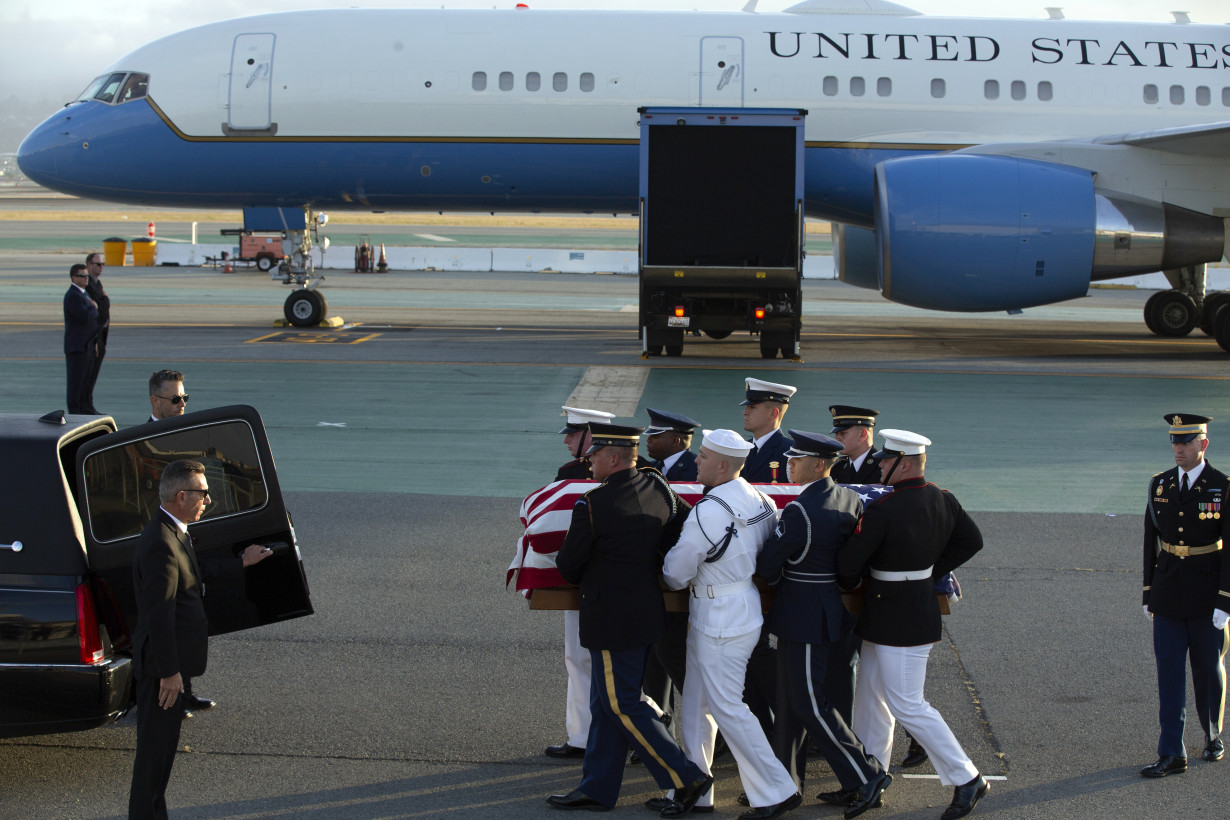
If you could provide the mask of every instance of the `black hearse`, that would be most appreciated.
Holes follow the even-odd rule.
[[[89,729],[117,719],[132,705],[131,631],[137,620],[130,562],[137,537],[158,508],[158,482],[164,465],[186,457],[204,463],[213,502],[191,529],[199,556],[234,554],[253,542],[272,546],[275,555],[230,578],[211,579],[204,602],[215,635],[312,614],[307,583],[261,418],[252,407],[231,405],[118,431],[111,417],[0,414],[0,738]]]

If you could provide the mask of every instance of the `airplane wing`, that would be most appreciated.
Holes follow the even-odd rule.
[[[1184,155],[1206,157],[1224,157],[1230,154],[1230,122],[1215,123],[1155,130],[1134,132],[1095,138],[1092,143],[1108,145],[1125,145],[1146,148]]]

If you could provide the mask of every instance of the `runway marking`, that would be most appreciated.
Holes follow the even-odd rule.
[[[454,242],[457,240],[450,238],[428,233],[420,233],[418,234],[414,234],[414,236],[432,241],[443,242]]]
[[[381,335],[380,333],[373,333],[358,337],[349,336],[349,334],[330,333],[318,333],[309,331],[297,332],[278,331],[267,335],[245,341],[244,344],[261,343],[294,343],[317,344],[358,344],[374,339]]]
[[[595,366],[587,368],[580,381],[566,400],[567,406],[596,409],[614,413],[618,417],[629,417],[635,414],[651,368],[642,366],[625,367]]]

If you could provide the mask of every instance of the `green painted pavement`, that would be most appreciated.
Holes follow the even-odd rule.
[[[825,372],[758,367],[735,370],[654,369],[647,382],[634,423],[645,424],[645,405],[687,413],[709,427],[741,428],[742,378],[749,373],[800,387],[784,426],[824,433],[830,428],[827,404],[836,401],[881,409],[881,426],[909,429],[932,438],[927,476],[952,492],[971,510],[1139,514],[1148,477],[1173,463],[1161,415],[1178,410],[1206,413],[1227,422],[1225,440],[1213,424],[1210,462],[1230,463],[1219,457],[1219,445],[1230,448],[1230,401],[1221,380]],[[545,367],[331,363],[182,362],[194,409],[236,403],[253,404],[263,414],[286,490],[413,493],[520,498],[549,480],[568,456],[561,442],[559,409],[585,373],[582,367]],[[63,361],[51,358],[40,361],[0,361],[0,410],[40,413],[63,407]],[[161,362],[107,362],[95,402],[125,427],[146,419],[145,379]]]

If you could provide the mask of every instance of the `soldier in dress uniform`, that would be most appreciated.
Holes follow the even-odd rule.
[[[566,707],[565,723],[567,736],[564,743],[546,747],[544,754],[551,757],[580,759],[583,755],[589,730],[590,655],[580,645],[579,616],[575,610],[566,610],[564,614],[565,667],[567,674]],[[565,444],[574,459],[559,467],[554,480],[590,480],[590,464],[583,454],[589,446],[589,422],[608,422],[615,414],[602,411],[563,406],[562,410],[567,417],[566,426],[558,432],[565,435]]]
[[[663,555],[678,536],[690,507],[679,498],[656,470],[636,468],[636,450],[642,430],[638,427],[592,423],[589,455],[595,480],[603,482],[577,502],[556,564],[564,579],[579,586],[581,643],[590,652],[593,671],[590,696],[591,722],[580,785],[570,793],[549,796],[548,804],[561,809],[610,810],[617,801],[629,747],[636,750],[661,789],[675,789],[674,801],[660,812],[666,817],[685,814],[710,787],[714,780],[688,759],[650,706],[641,699],[644,664],[652,644],[661,638],[665,624],[665,608],[659,580]]]
[[[884,447],[873,456],[880,461],[881,483],[893,486],[893,491],[867,504],[855,531],[838,554],[837,571],[843,588],[858,587],[865,570],[869,576],[856,629],[863,641],[854,708],[854,731],[884,767],[890,764],[894,724],[897,719],[927,750],[942,785],[954,786],[954,797],[940,819],[951,820],[968,815],[989,787],[940,715],[924,698],[926,667],[931,647],[941,639],[941,616],[934,589],[934,580],[964,563],[983,547],[983,538],[977,526],[952,495],[925,481],[926,437],[907,431],[883,430]]]
[[[787,452],[790,481],[803,486],[799,496],[783,508],[779,522],[757,560],[756,573],[777,587],[769,615],[768,630],[778,637],[776,718],[774,725],[774,750],[802,791],[806,770],[806,740],[809,736],[832,767],[842,787],[840,791],[830,793],[827,801],[845,806],[847,819],[881,804],[882,793],[893,780],[878,761],[867,753],[820,683],[825,680],[832,647],[850,634],[851,618],[842,603],[836,576],[836,555],[854,529],[864,506],[855,491],[837,486],[829,474],[842,449],[842,443],[825,435],[789,430],[794,446]]]
[[[752,809],[741,815],[741,820],[762,820],[779,816],[800,805],[801,799],[791,778],[776,757],[759,723],[742,700],[747,661],[758,640],[763,622],[760,595],[752,578],[760,548],[776,524],[776,505],[738,475],[752,445],[731,430],[706,431],[699,453],[699,479],[707,491],[688,516],[679,539],[664,559],[663,574],[668,587],[690,590],[689,626],[687,634],[687,676],[683,691],[682,712],[683,743],[689,754],[706,772],[710,772],[719,728],[735,759]],[[712,788],[698,803],[697,808],[713,806]]]
[[[1206,744],[1200,757],[1211,762],[1223,759],[1225,751],[1220,735],[1224,714],[1226,683],[1223,661],[1230,639],[1226,625],[1230,614],[1230,559],[1226,559],[1226,542],[1230,534],[1230,515],[1223,515],[1222,504],[1230,499],[1230,480],[1206,461],[1208,417],[1177,412],[1163,417],[1168,424],[1176,466],[1154,476],[1150,482],[1144,526],[1143,603],[1146,616],[1152,620],[1159,695],[1159,760],[1141,770],[1142,777],[1158,778],[1187,771],[1187,757],[1184,741],[1186,691],[1185,666],[1189,656],[1196,707]]]
[[[645,442],[646,452],[650,460],[648,465],[656,469],[672,482],[695,482],[697,478],[696,456],[690,451],[691,441],[695,428],[699,427],[701,423],[680,414],[646,408],[651,424],[645,431]]]
[[[746,460],[743,476],[749,483],[777,483],[786,481],[785,454],[792,442],[779,430],[791,398],[797,391],[796,387],[747,377],[745,381],[746,394],[743,402],[744,430],[751,433],[753,448]]]

